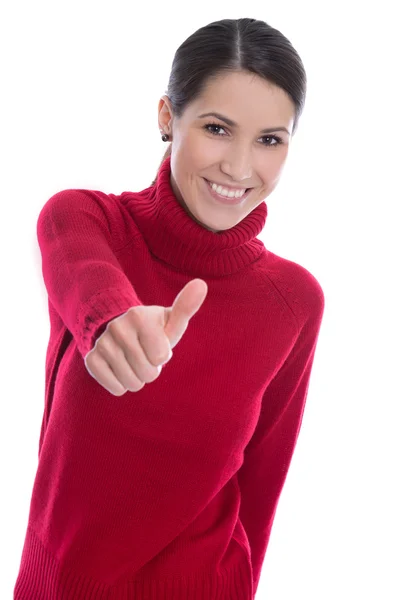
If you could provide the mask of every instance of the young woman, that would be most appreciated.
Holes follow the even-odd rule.
[[[250,600],[255,596],[274,518],[300,429],[324,307],[324,294],[316,278],[303,266],[274,254],[257,238],[266,223],[266,200],[278,183],[305,100],[306,76],[300,57],[284,35],[263,21],[244,18],[216,21],[194,32],[175,52],[167,93],[159,101],[158,124],[163,140],[170,143],[152,185],[141,191],[110,194],[92,190],[72,189],[60,191],[48,200],[37,219],[44,282],[48,293],[51,330],[46,362],[45,407],[39,445],[39,462],[33,488],[26,536],[14,600],[134,600]]]

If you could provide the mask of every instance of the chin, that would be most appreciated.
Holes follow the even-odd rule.
[[[220,233],[229,229],[233,227],[238,223],[236,222],[226,226],[220,225],[221,226],[211,225],[207,224],[197,220],[197,222],[201,225],[206,229],[213,232],[214,233]]]

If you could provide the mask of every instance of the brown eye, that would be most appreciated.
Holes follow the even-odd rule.
[[[214,135],[220,136],[220,134],[213,131],[210,131],[209,128],[221,129],[225,129],[223,127],[217,124],[212,123],[204,126],[204,130],[205,129]]]
[[[264,136],[263,139],[270,139],[276,140],[276,143],[274,144],[264,144],[262,145],[273,146],[278,146],[283,143],[283,139],[277,136]]]

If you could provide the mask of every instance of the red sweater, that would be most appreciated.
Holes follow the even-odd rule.
[[[254,599],[275,515],[300,430],[324,307],[324,294],[318,281],[307,269],[266,249],[257,237],[266,223],[267,207],[264,201],[233,228],[216,234],[197,224],[177,201],[170,184],[170,157],[164,160],[155,185],[138,192],[124,192],[119,195],[84,189],[66,189],[49,198],[38,216],[37,231],[44,283],[47,288],[50,332],[46,357],[44,410],[39,445],[39,455],[19,573],[14,590],[14,600],[247,600]],[[180,290],[194,277],[205,280],[209,292],[158,378],[138,391],[115,396],[100,385],[87,371],[83,360],[109,321],[138,305],[171,306]]]

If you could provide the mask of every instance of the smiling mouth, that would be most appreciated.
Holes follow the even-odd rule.
[[[245,190],[244,191],[245,194],[250,190],[254,188],[234,188],[234,191],[240,190],[241,191]],[[207,183],[211,186],[214,182],[211,182],[211,181],[204,178]],[[230,192],[231,190],[231,188],[225,187],[226,190],[227,188]],[[216,184],[217,186],[221,184]],[[224,186],[220,186],[223,188],[224,188]]]
[[[239,197],[233,196],[227,196],[220,194],[213,189],[210,184],[209,180],[203,178],[206,185],[208,189],[208,193],[214,198],[214,200],[225,205],[229,205],[233,206],[238,205],[243,205],[244,201],[245,203],[253,188],[248,188],[241,190],[244,192]]]

